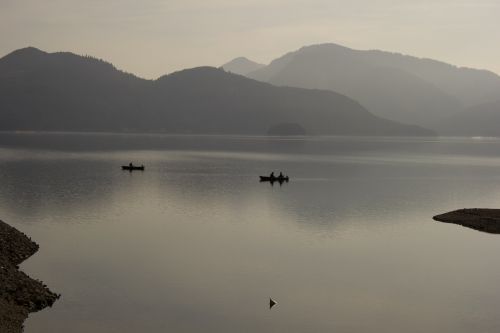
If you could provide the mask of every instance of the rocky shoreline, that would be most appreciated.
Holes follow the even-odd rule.
[[[500,209],[471,208],[472,209],[461,209],[432,217],[435,220],[441,222],[457,224],[480,231],[495,234],[500,234]]]
[[[61,296],[52,292],[40,281],[34,280],[18,269],[20,264],[25,260],[37,252],[39,246],[24,234],[0,220],[0,332],[5,333],[13,333],[22,332],[24,320],[28,317],[29,313],[39,311],[51,305]]]

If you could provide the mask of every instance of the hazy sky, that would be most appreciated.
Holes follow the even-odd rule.
[[[120,68],[146,78],[153,78],[179,69],[204,65],[218,66],[234,57],[243,55],[264,64],[284,53],[311,44],[332,42],[359,49],[379,49],[432,58],[463,66],[490,69],[500,74],[500,0],[239,0],[6,0],[0,0],[0,56],[22,47],[34,46],[47,51],[70,51],[80,54],[89,54],[110,61]]]

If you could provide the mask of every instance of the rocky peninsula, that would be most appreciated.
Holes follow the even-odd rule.
[[[472,209],[461,209],[432,217],[434,220],[447,223],[452,223],[460,225],[480,231],[495,234],[500,234],[500,209],[471,208]]]
[[[28,317],[29,313],[38,311],[52,305],[60,296],[52,292],[40,281],[35,280],[19,270],[19,265],[25,260],[37,252],[39,246],[24,234],[0,220],[0,332],[5,333],[15,333],[22,332],[24,320]]]

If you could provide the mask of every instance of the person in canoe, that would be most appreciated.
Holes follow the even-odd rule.
[[[270,179],[274,179],[275,177],[274,172],[275,171],[271,172],[270,177]]]
[[[131,161],[129,164],[129,168],[132,169],[133,165],[133,164]]]
[[[283,177],[284,179],[284,176],[280,170],[279,178],[278,176],[278,178],[282,179]]]

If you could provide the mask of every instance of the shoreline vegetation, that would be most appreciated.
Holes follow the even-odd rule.
[[[39,311],[51,305],[61,296],[50,291],[47,286],[40,281],[31,278],[23,272],[19,270],[19,265],[38,251],[39,246],[23,233],[12,227],[0,220],[0,332],[5,333],[17,333],[23,331],[23,323],[30,313]]]
[[[440,222],[457,224],[466,227],[480,231],[495,234],[500,234],[500,209],[471,208],[469,209],[460,209],[443,214],[434,216],[433,219]]]

